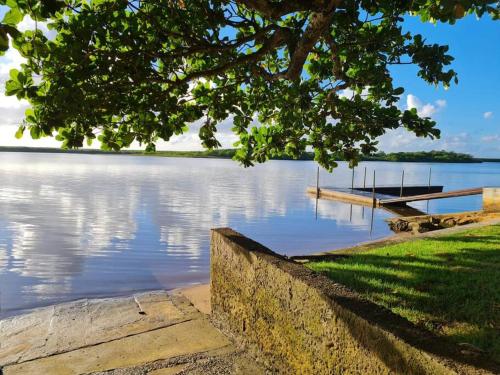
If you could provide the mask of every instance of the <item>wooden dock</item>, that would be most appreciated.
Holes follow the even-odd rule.
[[[354,204],[369,207],[374,207],[374,202],[372,193],[369,193],[365,191],[346,189],[334,188],[320,188],[318,198],[338,201],[350,204]],[[376,192],[375,206],[383,209],[399,216],[414,216],[423,215],[423,212],[413,207],[403,204],[398,204],[381,206],[380,204],[381,198],[389,198],[391,197]],[[307,192],[312,195],[316,195],[316,187],[308,187]]]
[[[375,193],[367,188],[322,188],[310,187],[306,190],[309,194],[313,194],[320,198],[328,199],[371,207],[377,207],[382,208],[402,216],[410,216],[423,214],[424,213],[406,204],[411,202],[476,195],[480,195],[484,190],[481,188],[476,188],[442,192],[442,186],[422,187],[412,187],[406,192],[432,191],[431,193],[410,195],[404,195],[400,197],[396,197],[386,194],[380,193],[380,191],[391,192],[396,191],[396,187],[381,187],[375,188]]]
[[[407,202],[405,201],[424,200],[426,199],[414,199],[414,198],[426,196],[433,196],[441,194],[447,195],[453,192],[442,193],[443,186],[408,186],[403,188],[403,196],[399,196],[401,191],[401,187],[385,186],[375,187],[375,195],[373,195],[373,189],[360,187],[348,188],[339,188],[333,187],[319,188],[319,198],[329,199],[368,206],[373,206],[375,200],[375,206],[378,207],[384,204],[402,204]],[[308,193],[317,195],[317,191],[316,187],[309,187],[307,190]]]

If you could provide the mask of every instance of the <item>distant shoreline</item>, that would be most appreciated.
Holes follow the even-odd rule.
[[[143,156],[166,157],[207,158],[212,158],[231,159],[234,155],[235,149],[225,149],[206,151],[165,151],[147,152],[140,150],[107,151],[96,149],[89,149],[67,150],[57,148],[37,147],[0,146],[0,152],[48,153],[84,154],[97,155],[120,155]],[[440,151],[432,151],[430,152],[419,152],[381,153],[369,156],[362,157],[360,161],[413,162],[448,163],[472,163],[495,162],[500,162],[500,158],[477,158],[467,154],[460,154],[452,152]],[[298,159],[294,159],[287,157],[283,157],[271,158],[274,160],[287,160],[310,161],[314,159],[314,154],[310,152],[306,152]]]

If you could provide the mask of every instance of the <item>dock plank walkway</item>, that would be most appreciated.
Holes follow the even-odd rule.
[[[397,197],[399,198],[381,199],[379,202],[380,205],[396,204],[403,203],[414,202],[418,201],[439,199],[457,197],[467,196],[474,195],[478,195],[482,194],[483,190],[482,188],[473,188],[471,189],[465,189],[443,192],[437,193],[423,194],[411,196]]]
[[[350,203],[358,204],[368,206],[373,206],[373,201],[372,194],[367,192],[357,191],[345,188],[319,188],[319,198],[331,199],[343,202]],[[310,187],[307,189],[307,193],[316,195],[317,191],[316,187]],[[382,195],[376,193],[376,200],[379,200],[382,196]],[[390,196],[384,196],[382,197],[390,198]]]

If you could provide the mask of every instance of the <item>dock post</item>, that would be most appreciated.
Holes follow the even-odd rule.
[[[320,168],[318,165],[317,169],[316,188],[316,199],[320,198],[319,197],[319,191],[320,193],[319,186],[319,178]]]
[[[402,172],[401,184],[400,193],[400,197],[404,196],[403,195],[404,178],[404,173],[405,175],[404,168]]]
[[[430,166],[429,170],[428,187],[428,193],[430,193],[431,187],[431,179],[432,169]],[[429,211],[429,200],[427,200],[426,207],[426,212],[428,215]]]
[[[352,175],[351,186],[351,190],[353,190],[354,186],[355,169],[353,166],[352,171]]]
[[[375,190],[375,177],[376,179],[375,169],[373,172],[373,180],[372,197],[373,201],[371,214],[370,229],[370,236],[371,236],[373,231],[374,213],[376,205]]]
[[[376,205],[375,191],[376,181],[376,173],[374,169],[373,174],[373,184],[372,193],[373,207],[377,206]]]
[[[363,188],[365,189],[366,187],[366,178],[367,172],[367,168],[365,165],[364,170]],[[364,204],[362,207],[362,219],[364,219]]]

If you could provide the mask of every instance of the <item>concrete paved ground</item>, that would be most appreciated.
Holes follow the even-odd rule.
[[[207,285],[181,290],[170,293],[160,291],[136,294],[129,297],[77,301],[38,309],[23,315],[0,320],[0,366],[4,375],[31,374],[149,374],[154,375],[177,374],[256,374],[265,373],[247,354],[237,349],[229,339],[212,326],[208,318],[209,304]]]

